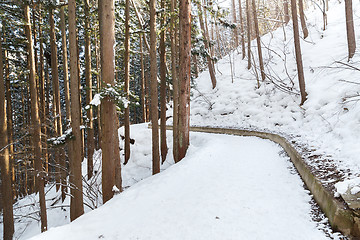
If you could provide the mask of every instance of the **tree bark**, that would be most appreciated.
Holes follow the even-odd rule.
[[[356,48],[356,44],[354,28],[353,14],[352,5],[352,0],[345,0],[345,4],[346,22],[347,37],[348,47],[348,58],[349,60],[354,56]]]
[[[168,149],[166,139],[166,59],[165,32],[165,15],[163,11],[161,18],[161,28],[162,30],[160,36],[160,77],[161,81],[160,88],[160,121],[161,121],[160,125],[161,135],[160,133],[161,145],[161,153],[162,163],[164,163],[165,162],[168,151]],[[165,10],[165,0],[161,0],[161,8]]]
[[[211,80],[212,84],[212,87],[215,88],[216,86],[216,80],[214,66],[212,62],[211,55],[210,57],[211,52],[209,44],[209,38],[207,34],[206,33],[205,25],[203,19],[203,12],[200,3],[197,3],[199,18],[200,27],[202,32],[202,34],[204,41],[205,48],[207,52],[207,57],[206,55],[207,63]],[[179,84],[181,84],[182,79],[179,79]],[[181,71],[180,69],[179,72],[179,76],[180,78]]]
[[[47,230],[47,220],[46,207],[44,187],[44,173],[42,163],[42,156],[41,133],[41,124],[39,114],[38,102],[37,89],[36,76],[34,55],[32,35],[30,19],[29,5],[24,5],[25,25],[25,30],[28,43],[27,44],[28,55],[30,72],[29,79],[30,87],[31,109],[31,120],[32,142],[34,150],[35,164],[35,170],[36,174],[35,179],[35,190],[39,192],[40,211],[41,221],[41,231],[43,232]]]
[[[151,102],[150,102],[152,131],[152,170],[153,174],[159,173],[160,171],[159,141],[158,118],[158,102],[157,79],[157,68],[156,45],[156,0],[150,0],[149,9],[150,7],[150,88]]]
[[[82,136],[80,128],[80,122],[81,114],[80,107],[79,84],[78,61],[77,40],[76,17],[76,0],[69,0],[68,5],[69,37],[70,59],[70,72],[71,80],[70,84],[71,96],[71,125],[74,138],[72,141],[72,152],[70,162],[70,176],[71,190],[70,213],[70,219],[73,221],[84,213],[82,187],[82,174],[81,170],[82,154]]]
[[[178,99],[179,93],[179,85],[177,71],[177,66],[176,59],[177,57],[175,41],[176,36],[175,35],[175,24],[176,20],[174,14],[175,16],[175,12],[176,0],[171,0],[171,4],[170,8],[171,14],[170,27],[171,55],[171,68],[172,72],[173,90],[173,155],[175,163],[179,161],[178,156],[178,111],[179,97]]]
[[[92,86],[91,63],[91,43],[90,36],[91,32],[90,23],[90,11],[89,0],[85,0],[85,76],[87,89],[86,92],[86,103],[89,107],[87,111],[88,124],[87,129],[87,176],[89,180],[93,174],[93,165],[94,143],[94,138],[93,117],[93,111],[92,106],[89,105],[92,99]]]
[[[248,43],[247,48],[248,64],[247,68],[250,69],[251,69],[251,17],[249,1],[251,0],[245,0],[246,2],[246,12],[247,18],[246,16],[247,24],[247,41]]]
[[[69,86],[68,65],[67,43],[66,38],[66,32],[65,13],[64,8],[65,10],[65,6],[60,7],[60,27],[61,31],[62,47],[62,55],[63,61],[62,63],[63,67],[64,89],[65,100],[66,110],[66,125],[71,122],[70,95]],[[62,201],[64,201],[66,196],[67,188],[67,174],[66,172],[62,172],[62,179],[61,177],[62,185],[61,183],[62,189]],[[73,150],[72,148],[72,144],[67,144],[68,152],[70,160],[72,157]]]
[[[116,107],[114,102],[109,96],[105,96],[101,101],[101,135],[102,143],[101,141],[102,153],[102,179],[103,201],[104,203],[112,198],[114,193],[112,187],[116,185],[121,192],[121,171],[119,145]],[[100,43],[101,65],[101,75],[103,83],[107,85],[113,86],[115,82],[115,54],[114,50],[115,42],[115,23],[114,0],[99,0]]]
[[[179,130],[179,148],[178,146],[179,155],[178,159],[180,160],[185,157],[189,144],[190,111],[190,89],[191,67],[191,4],[190,0],[180,0],[179,19],[179,34],[180,32],[179,41],[179,51],[180,55],[179,60],[179,81],[180,85],[179,94],[179,122],[178,126]]]
[[[245,44],[245,38],[244,27],[243,16],[242,5],[241,1],[243,0],[240,0],[238,1],[239,5],[239,14],[240,20],[239,18],[240,24],[241,38],[242,54],[242,59],[244,59],[246,55]]]
[[[233,33],[234,35],[234,47],[237,48],[239,44],[238,33],[238,28],[237,25],[234,29]],[[235,0],[232,0],[232,11],[233,23],[236,24],[237,24],[236,11],[236,9]]]
[[[299,8],[300,18],[303,34],[304,35],[304,39],[306,39],[308,36],[308,29],[307,29],[305,17],[303,4],[303,0],[299,0]]]
[[[257,15],[256,6],[255,0],[252,0],[253,16],[255,32],[256,33],[257,45],[259,61],[259,64],[261,73],[261,77],[263,81],[265,80],[266,76],[264,70],[264,66],[262,54],[261,42],[259,30]]]
[[[54,10],[51,8],[49,12],[50,30],[51,59],[51,68],[54,98],[54,123],[56,133],[56,137],[60,137],[63,133],[62,128],[62,121],[60,93],[59,81],[58,66],[57,48],[55,32],[55,26],[53,12]],[[56,178],[56,188],[57,192],[60,188],[61,182],[61,176],[63,176],[64,168],[66,165],[64,157],[65,155],[63,149],[58,147],[54,150],[56,151],[55,158],[56,166],[55,170]]]
[[[295,48],[296,60],[297,64],[298,76],[299,84],[301,95],[301,101],[300,105],[303,105],[307,98],[307,94],[305,88],[305,82],[303,68],[302,57],[300,43],[299,31],[297,15],[297,7],[296,0],[291,0],[291,7],[293,23],[294,40]]]
[[[4,49],[5,65],[5,76],[6,98],[6,102],[7,124],[7,129],[9,148],[10,167],[11,175],[11,180],[13,191],[14,196],[15,200],[17,196],[16,186],[16,182],[15,163],[14,151],[13,138],[13,128],[12,99],[11,94],[10,75],[10,71],[9,67],[8,54],[6,49]],[[5,41],[5,37],[4,35],[4,39]]]
[[[3,240],[12,240],[14,232],[13,206],[13,195],[11,183],[11,179],[10,158],[9,154],[8,143],[6,111],[6,105],[4,84],[4,71],[3,60],[2,41],[0,41],[0,149],[4,149],[0,151],[1,183],[1,187],[3,210]]]
[[[130,100],[129,97],[129,93],[130,71],[130,25],[129,27],[130,21],[130,14],[129,10],[130,6],[130,1],[126,0],[125,7],[125,40],[124,45],[125,49],[124,60],[125,70],[125,74],[124,78],[126,95],[128,101]],[[125,109],[124,121],[125,139],[125,157],[124,164],[125,164],[129,161],[130,157],[130,115],[129,104],[126,104]]]
[[[290,20],[289,9],[288,3],[288,0],[283,0],[284,13],[285,17],[285,22],[287,25]]]
[[[141,104],[142,118],[142,122],[147,122],[146,109],[145,94],[146,96],[145,79],[145,72],[143,48],[142,36],[142,32],[139,36],[139,38],[140,44],[139,42],[140,48],[140,56],[141,74]]]

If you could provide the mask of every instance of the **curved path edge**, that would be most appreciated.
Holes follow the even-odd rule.
[[[270,140],[278,144],[286,151],[301,177],[304,182],[314,197],[315,200],[328,218],[332,227],[335,231],[339,231],[353,239],[360,239],[360,213],[348,208],[346,204],[336,199],[331,192],[324,187],[316,176],[312,172],[296,149],[283,137],[273,133],[236,129],[221,128],[201,127],[190,127],[190,131],[221,134],[244,136],[253,136]],[[168,129],[172,129],[172,126],[167,126]]]

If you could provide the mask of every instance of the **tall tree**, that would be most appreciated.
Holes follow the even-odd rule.
[[[53,12],[54,10],[52,6],[49,11],[50,33],[51,57],[51,64],[52,82],[54,98],[54,125],[57,138],[63,134],[62,129],[62,119],[60,93],[59,79],[58,66],[58,61],[57,46],[55,32],[55,26]],[[56,150],[55,160],[56,164],[56,190],[59,190],[61,183],[61,172],[63,172],[66,165],[64,160],[64,156],[63,149],[58,147]]]
[[[348,58],[349,60],[354,56],[356,48],[356,44],[354,28],[353,12],[352,7],[352,0],[345,0],[345,4],[346,24],[347,35],[348,49]]]
[[[177,71],[177,65],[176,61],[177,55],[176,46],[175,41],[176,43],[175,26],[176,21],[175,16],[175,12],[176,0],[171,0],[171,4],[170,9],[171,13],[170,26],[170,30],[171,52],[171,69],[172,73],[173,89],[173,153],[174,161],[177,162],[179,161],[178,156],[179,158],[178,149],[178,111],[179,97],[178,99],[179,93],[179,85]]]
[[[3,211],[3,240],[10,240],[13,238],[14,230],[13,207],[13,196],[11,182],[11,178],[10,159],[8,146],[7,124],[6,113],[5,86],[4,78],[3,53],[2,46],[2,42],[0,39],[0,158],[1,180],[1,188]]]
[[[81,118],[79,95],[79,84],[78,61],[78,56],[76,20],[76,0],[69,0],[68,5],[69,36],[70,62],[70,74],[71,80],[70,84],[71,96],[71,127],[74,138],[72,141],[72,152],[70,162],[70,176],[71,190],[70,213],[70,219],[73,221],[84,213],[83,203],[82,182],[81,161],[82,163],[82,136],[80,128],[80,116]]]
[[[216,86],[216,79],[214,66],[212,61],[213,61],[211,57],[210,40],[205,27],[203,16],[204,13],[203,12],[200,2],[197,2],[198,13],[199,17],[199,21],[202,34],[205,47],[206,51],[207,51],[206,55],[207,63],[211,80],[212,84],[212,87],[215,88]],[[180,78],[181,71],[181,67],[179,70],[179,76]],[[179,79],[179,83],[181,86],[181,79]],[[178,17],[181,19],[181,16]],[[180,22],[180,26],[182,25]]]
[[[159,173],[160,171],[159,141],[158,118],[158,95],[157,86],[157,68],[156,45],[156,0],[150,0],[149,4],[150,12],[150,87],[151,107],[150,105],[151,113],[150,113],[152,128],[152,170],[153,174]]]
[[[285,22],[287,25],[290,20],[289,9],[288,3],[288,0],[283,0],[283,5],[285,18]]]
[[[165,12],[162,12],[161,21],[161,30],[162,28],[160,35],[160,82],[161,80],[160,89],[160,121],[161,119],[160,126],[161,132],[160,136],[161,142],[161,153],[162,163],[164,163],[165,162],[168,150],[166,139],[166,56],[165,33]],[[165,0],[161,0],[161,8],[165,10]]]
[[[264,70],[264,66],[262,54],[261,42],[259,28],[257,16],[256,5],[255,0],[252,0],[253,19],[254,23],[254,27],[256,35],[257,43],[258,54],[260,70],[261,72],[261,77],[264,82],[266,76]]]
[[[179,155],[178,159],[180,160],[185,157],[189,144],[190,113],[190,89],[191,67],[191,4],[190,0],[180,0],[179,11],[179,41],[180,39],[179,46],[179,89],[179,120],[178,118],[179,124],[178,126],[179,130],[179,148],[178,146]]]
[[[41,230],[42,232],[47,230],[47,220],[46,207],[44,187],[44,173],[42,163],[42,155],[41,132],[41,124],[39,114],[38,102],[36,77],[35,64],[33,44],[30,17],[29,5],[25,4],[24,8],[25,22],[25,29],[27,41],[28,60],[29,72],[30,93],[31,103],[31,128],[32,134],[31,134],[34,153],[35,161],[34,159],[36,172],[35,181],[35,188],[39,195],[40,208],[41,226]]]
[[[303,69],[302,56],[300,42],[299,31],[297,13],[297,7],[296,0],[291,0],[291,9],[292,13],[293,25],[294,41],[296,58],[298,75],[299,84],[301,96],[301,101],[300,105],[303,105],[307,98],[307,94],[305,88],[305,82]]]
[[[64,90],[65,99],[66,113],[66,124],[70,123],[71,122],[70,93],[69,81],[68,68],[68,58],[67,49],[66,32],[65,11],[64,0],[62,1],[62,5],[60,8],[60,22],[62,49],[62,64],[63,68]],[[66,196],[67,188],[67,173],[64,171],[62,171],[61,182],[62,180],[62,201],[64,201]],[[69,144],[67,145],[69,157],[71,160],[73,151],[72,149],[72,145],[74,144]]]
[[[236,11],[236,7],[235,0],[232,0],[232,11],[233,23],[236,24],[237,22]],[[235,27],[233,32],[234,36],[234,46],[237,47],[238,47],[239,43],[238,34],[238,27]]]
[[[304,39],[306,39],[308,36],[308,29],[307,29],[305,17],[303,4],[303,0],[299,0],[299,8],[300,18],[303,34],[304,35]]]
[[[250,69],[251,67],[251,17],[250,6],[249,1],[251,0],[245,0],[246,2],[246,12],[247,30],[247,44],[248,42],[247,49],[248,63],[247,68]]]
[[[88,179],[92,178],[93,170],[93,165],[94,143],[94,139],[93,116],[93,110],[90,104],[92,97],[92,86],[91,63],[91,41],[90,36],[91,32],[90,23],[90,5],[89,0],[85,0],[85,70],[86,88],[87,86],[86,95],[86,103],[89,107],[87,111],[88,124],[87,133],[87,171]]]
[[[139,41],[140,49],[140,56],[141,74],[141,102],[142,118],[142,122],[147,122],[146,109],[146,97],[145,76],[144,56],[143,49],[142,34],[143,34],[142,32],[139,36],[140,43]]]
[[[11,173],[11,180],[13,187],[13,192],[15,199],[17,194],[16,188],[15,175],[16,175],[15,170],[15,164],[13,138],[13,120],[12,97],[12,93],[10,83],[10,73],[9,64],[8,53],[7,49],[4,49],[5,73],[5,78],[6,98],[6,102],[7,124],[7,130],[9,146],[10,167]],[[4,35],[4,40],[6,39]]]
[[[112,198],[114,193],[113,190],[113,186],[117,186],[121,192],[121,174],[120,163],[119,140],[117,132],[117,116],[115,103],[109,96],[105,96],[101,101],[101,131],[102,163],[102,179],[103,201],[104,203]],[[99,6],[100,40],[101,68],[101,79],[106,86],[113,86],[115,82],[115,54],[114,50],[115,42],[115,23],[114,0],[99,0]]]
[[[129,7],[130,9],[130,4],[129,0],[126,0],[125,7],[125,39],[124,43],[125,51],[124,57],[125,73],[124,79],[125,83],[125,88],[127,100],[129,101],[129,94],[130,72],[130,14]],[[125,139],[125,158],[124,163],[125,165],[128,161],[130,157],[130,115],[129,104],[126,104],[125,109],[124,121]]]
[[[244,59],[246,55],[245,44],[245,39],[244,24],[243,15],[242,4],[242,0],[239,0],[238,3],[239,12],[240,32],[241,39],[242,53],[242,59]]]

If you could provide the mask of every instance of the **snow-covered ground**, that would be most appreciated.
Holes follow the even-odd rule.
[[[182,161],[157,175],[146,179],[128,189],[101,207],[81,217],[70,224],[57,228],[53,228],[44,234],[31,238],[35,240],[45,239],[77,239],[154,239],[158,240],[179,239],[318,239],[329,239],[323,231],[319,229],[318,223],[313,221],[311,215],[310,195],[303,187],[303,183],[286,156],[281,155],[282,149],[277,145],[269,141],[251,137],[243,137],[198,133],[191,133],[191,145],[187,155]],[[331,236],[338,238],[336,234]]]
[[[131,145],[131,159],[126,166],[122,165],[122,171],[123,187],[126,189],[139,181],[152,175],[151,150],[151,132],[145,124],[131,126],[131,138],[135,139],[134,145]],[[40,233],[40,223],[38,195],[33,194],[17,201],[14,205],[15,229],[15,239],[27,239]],[[101,150],[94,153],[94,168],[95,176],[87,181],[87,173],[86,158],[83,162],[83,177],[84,207],[86,213],[102,205],[101,186]],[[61,199],[61,192],[56,192],[55,185],[49,183],[46,187],[47,215],[48,219],[48,228],[60,226],[70,223],[70,200],[68,196],[62,204]],[[173,163],[172,148],[170,147],[166,162],[160,167],[163,171]],[[3,224],[0,224],[0,236],[2,236],[3,228]],[[172,139],[172,135],[170,131],[168,134],[168,142]],[[123,127],[119,131],[119,135],[123,135]],[[120,146],[122,150],[124,141],[120,141]],[[121,159],[124,160],[123,155],[123,151],[121,151]]]
[[[265,71],[276,85],[268,79],[264,82],[260,82],[261,86],[258,90],[254,70],[247,70],[247,60],[242,60],[236,51],[232,54],[235,74],[232,84],[229,56],[225,56],[217,65],[217,87],[212,89],[209,75],[206,70],[195,80],[196,88],[192,90],[191,111],[191,126],[204,126],[236,128],[260,130],[278,133],[294,142],[306,156],[310,165],[319,172],[324,183],[331,184],[339,180],[338,175],[342,179],[355,178],[360,177],[360,106],[359,102],[360,84],[360,1],[353,1],[355,28],[358,49],[350,62],[347,61],[347,48],[344,1],[331,0],[328,13],[328,25],[326,31],[322,30],[322,14],[318,8],[311,5],[306,14],[309,31],[309,37],[305,40],[301,40],[306,87],[308,99],[302,107],[299,106],[300,101],[291,21],[285,28],[286,40],[284,40],[284,30],[280,28],[262,37],[263,53],[265,65]],[[257,59],[256,41],[252,41],[253,56]],[[333,177],[334,171],[338,171],[337,176]],[[357,70],[344,64],[354,66]],[[261,71],[257,70],[258,76]]]

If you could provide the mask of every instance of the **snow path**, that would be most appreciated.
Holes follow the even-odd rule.
[[[167,239],[308,239],[326,239],[325,233],[316,228],[316,222],[312,221],[310,213],[311,212],[310,197],[298,175],[291,172],[292,166],[287,157],[279,156],[282,148],[270,141],[251,137],[245,137],[199,133],[191,133],[191,144],[187,157],[158,175],[148,178],[133,186],[98,209],[88,213],[70,224],[60,227],[51,229],[44,234],[36,236],[32,239],[67,239]]]

